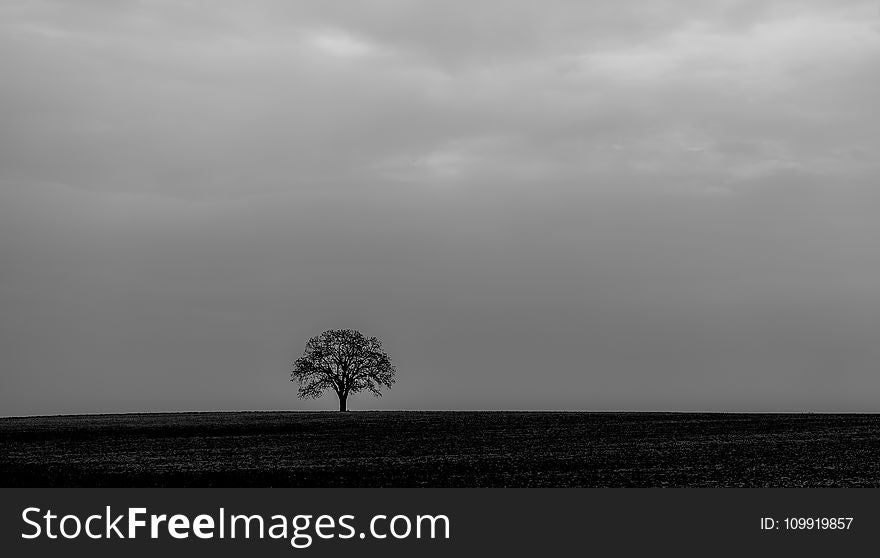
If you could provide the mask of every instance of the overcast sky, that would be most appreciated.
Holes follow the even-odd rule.
[[[288,371],[309,337],[329,328],[353,327],[381,338],[398,369],[399,382],[382,400],[360,395],[349,402],[352,409],[880,410],[880,2],[827,0],[533,1],[84,1],[1,0],[0,22],[0,414],[231,409],[334,409],[334,398],[299,402]]]

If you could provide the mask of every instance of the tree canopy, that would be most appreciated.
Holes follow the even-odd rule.
[[[347,410],[347,399],[350,394],[367,391],[376,396],[381,396],[381,388],[390,388],[395,381],[396,370],[384,350],[380,341],[375,337],[365,337],[361,332],[350,329],[328,330],[308,340],[303,355],[294,362],[290,380],[299,382],[298,397],[303,398],[317,398],[330,389],[338,395],[341,411]]]

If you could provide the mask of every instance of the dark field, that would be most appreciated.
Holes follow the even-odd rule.
[[[880,415],[807,415],[519,412],[404,412],[302,413],[258,412],[67,416],[0,419],[0,478],[4,486],[521,486],[589,487],[880,486]]]

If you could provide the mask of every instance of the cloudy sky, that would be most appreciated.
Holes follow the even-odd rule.
[[[334,400],[297,401],[288,370],[308,338],[327,328],[352,327],[382,338],[398,369],[399,383],[384,398],[354,397],[354,409],[880,410],[880,10],[878,1],[813,0],[543,1],[117,1],[0,1],[0,414],[229,409],[334,409]]]

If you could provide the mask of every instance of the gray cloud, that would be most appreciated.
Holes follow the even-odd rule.
[[[394,2],[356,6],[329,2],[186,5],[170,2],[6,2],[0,10],[0,293],[4,414],[103,410],[322,407],[293,401],[284,372],[307,338],[327,327],[356,326],[385,339],[402,379],[384,401],[358,400],[355,405],[400,408],[873,409],[880,261],[874,254],[878,134],[873,105],[880,85],[880,13],[874,2],[763,2],[541,3]]]

